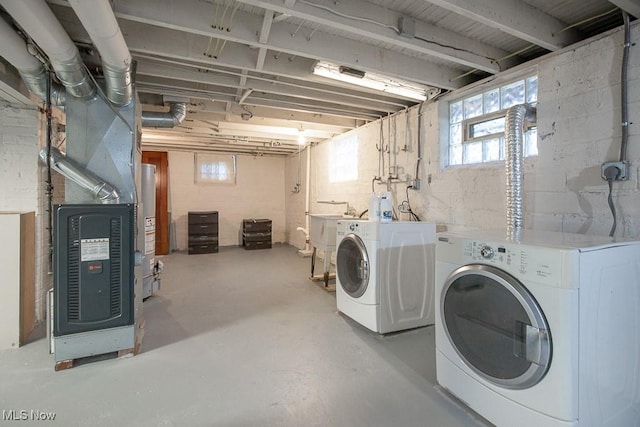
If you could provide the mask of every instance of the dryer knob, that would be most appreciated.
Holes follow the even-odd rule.
[[[487,246],[482,246],[480,250],[480,253],[482,257],[486,259],[490,259],[493,258],[494,254],[494,250],[491,247]]]

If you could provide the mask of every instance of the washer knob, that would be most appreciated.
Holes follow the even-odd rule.
[[[493,258],[494,254],[494,250],[489,246],[482,246],[480,250],[480,254],[483,258],[488,259],[489,259]]]

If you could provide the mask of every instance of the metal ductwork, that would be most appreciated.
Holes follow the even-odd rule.
[[[43,100],[45,100],[47,95],[47,73],[42,63],[33,55],[29,51],[26,42],[3,19],[0,19],[0,55],[16,68],[26,85],[28,90]],[[58,85],[52,85],[52,102],[56,105],[64,105],[65,93],[64,89]]]
[[[536,109],[527,104],[520,104],[512,107],[508,109],[505,118],[505,154],[507,221],[507,230],[510,234],[517,233],[524,227],[523,205],[523,169],[524,147],[524,127],[526,122],[535,122],[536,118]]]
[[[185,102],[172,102],[170,105],[170,111],[165,113],[145,111],[142,112],[142,127],[168,128],[172,128],[182,123],[186,116],[187,106]]]
[[[89,75],[85,69],[78,50],[44,0],[0,0],[0,4],[20,25],[47,55],[58,78],[65,87],[69,95],[80,98],[89,98],[95,94],[95,88],[90,79]]]
[[[132,59],[129,51],[110,4],[109,0],[97,0],[92,1],[82,0],[70,0],[69,3],[87,31],[101,56],[106,89],[106,96],[114,104],[118,106],[126,105],[131,101],[133,94],[133,87],[131,67]]]
[[[92,195],[102,203],[119,203],[120,197],[116,189],[111,185],[88,171],[65,156],[62,152],[51,146],[49,158],[51,167],[86,190],[90,191]],[[40,150],[39,157],[46,165],[47,161],[47,148]]]

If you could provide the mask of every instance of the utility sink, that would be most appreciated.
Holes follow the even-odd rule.
[[[346,217],[344,215],[332,214],[310,214],[310,242],[313,247],[326,252],[335,250],[336,244],[336,235],[337,221]]]

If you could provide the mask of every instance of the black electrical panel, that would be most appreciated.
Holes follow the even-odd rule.
[[[54,239],[54,336],[59,336],[134,324],[134,237],[135,233],[134,204],[97,205],[93,204],[66,204],[55,206]]]

